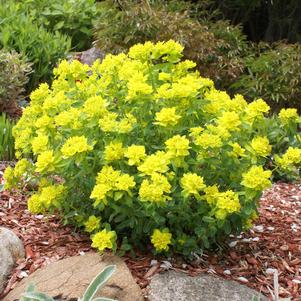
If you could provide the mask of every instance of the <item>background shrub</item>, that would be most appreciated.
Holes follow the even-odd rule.
[[[50,80],[53,67],[55,66],[59,59],[64,58],[70,50],[71,46],[70,38],[57,32],[53,33],[49,32],[43,27],[35,22],[34,18],[25,12],[19,10],[18,5],[10,1],[0,5],[0,17],[1,21],[0,34],[0,47],[9,51],[14,50],[24,55],[32,65],[33,71],[30,75],[30,79],[27,88],[31,90],[38,85],[39,82]]]
[[[24,87],[28,80],[28,75],[31,71],[30,64],[26,63],[20,55],[15,52],[7,52],[0,49],[0,113],[7,112],[11,117],[18,116],[20,112],[17,106],[17,101],[22,98],[22,94],[25,90]]]
[[[232,87],[236,91],[242,93],[250,99],[262,97],[267,101],[274,111],[278,111],[284,107],[297,107],[301,112],[301,45],[297,44],[289,44],[279,43],[271,46],[267,45],[259,46],[259,50],[251,56],[249,56],[245,59],[246,71],[237,81]]]
[[[257,206],[262,190],[270,186],[271,168],[298,176],[301,162],[300,138],[297,132],[301,120],[295,109],[281,111],[279,116],[272,119],[265,117],[269,110],[268,105],[260,99],[248,104],[240,94],[232,98],[227,93],[215,89],[212,81],[193,70],[196,64],[191,61],[181,61],[183,47],[173,41],[166,42],[138,44],[130,49],[129,54],[109,55],[101,62],[97,61],[92,67],[74,61],[70,63],[64,61],[54,70],[55,78],[51,86],[43,84],[31,94],[31,103],[14,129],[15,145],[19,161],[14,170],[8,167],[5,172],[6,188],[22,185],[22,179],[39,186],[38,190],[32,193],[28,201],[29,210],[34,213],[59,211],[67,221],[83,227],[91,234],[92,245],[101,252],[106,248],[116,250],[118,236],[122,251],[135,246],[145,250],[150,244],[155,252],[166,252],[170,249],[187,256],[221,242],[231,233],[237,233],[249,227],[257,215]]]
[[[21,3],[19,10],[25,11],[33,17],[38,24],[45,27],[48,31],[53,32],[57,31],[71,38],[73,50],[78,51],[85,50],[91,47],[93,38],[93,28],[92,23],[97,15],[97,8],[95,0],[69,0],[61,1],[55,0],[51,1],[43,0],[26,0]]]
[[[248,49],[245,37],[241,32],[240,27],[235,27],[226,21],[221,21],[214,23],[210,22],[203,14],[204,10],[195,12],[196,7],[184,3],[180,1],[151,1],[145,0],[141,1],[131,0],[122,1],[120,6],[117,1],[109,0],[100,3],[99,10],[99,16],[95,24],[95,36],[98,46],[105,52],[119,53],[127,50],[135,44],[147,41],[161,41],[173,39],[181,43],[185,48],[184,53],[185,57],[194,60],[197,64],[200,71],[203,76],[207,76],[213,79],[218,87],[226,88],[242,73],[244,66],[242,57],[246,53]],[[200,22],[191,16],[196,15],[204,17]]]

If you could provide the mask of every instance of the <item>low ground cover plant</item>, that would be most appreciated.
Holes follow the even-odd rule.
[[[183,47],[172,40],[166,42],[138,44],[132,47],[127,54],[107,55],[101,63],[97,61],[90,67],[75,60],[71,64],[63,60],[54,71],[55,79],[50,86],[43,84],[31,94],[31,103],[14,129],[18,162],[14,169],[7,168],[4,175],[7,189],[21,185],[26,181],[28,187],[38,187],[36,191],[32,191],[28,201],[28,208],[33,213],[58,212],[64,216],[65,221],[84,228],[91,235],[92,245],[101,252],[107,249],[117,250],[117,242],[122,250],[128,250],[135,246],[146,250],[150,245],[155,253],[173,251],[187,256],[220,243],[231,233],[237,233],[251,226],[257,215],[258,200],[263,189],[270,187],[273,175],[284,175],[291,178],[298,177],[301,160],[300,137],[297,131],[301,121],[295,109],[284,109],[274,118],[265,117],[271,108],[260,98],[248,104],[240,94],[232,98],[225,92],[216,89],[212,80],[200,76],[193,61],[182,60]]]

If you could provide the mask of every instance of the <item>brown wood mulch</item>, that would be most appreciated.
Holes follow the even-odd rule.
[[[225,250],[214,253],[206,253],[191,263],[185,263],[178,260],[167,260],[155,258],[151,254],[139,255],[135,258],[125,256],[124,259],[137,282],[145,294],[151,276],[166,269],[173,269],[194,276],[205,272],[240,282],[261,292],[272,300],[274,289],[273,272],[277,270],[279,277],[279,287],[280,297],[289,297],[293,300],[301,300],[301,184],[275,183],[272,188],[266,191],[261,199],[260,215],[254,227],[246,233],[239,236],[231,237]],[[54,216],[31,215],[26,208],[26,199],[22,191],[15,191],[11,193],[5,192],[0,192],[0,225],[13,230],[22,240],[25,246],[26,254],[26,259],[19,260],[8,281],[5,290],[0,296],[0,300],[12,289],[16,286],[18,281],[32,273],[37,269],[50,263],[66,257],[82,254],[86,252],[92,252],[89,237],[84,234],[76,232],[70,227],[62,225],[60,219]],[[3,165],[0,164],[0,185],[2,180]]]

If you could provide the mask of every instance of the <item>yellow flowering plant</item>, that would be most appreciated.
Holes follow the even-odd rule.
[[[275,171],[300,164],[300,137],[297,132],[300,120],[295,111],[282,112],[279,117],[268,118],[269,107],[261,98],[249,104],[239,94],[232,98],[225,92],[216,90],[211,79],[200,77],[192,61],[181,61],[183,46],[171,40],[166,42],[138,44],[132,47],[127,54],[107,55],[102,62],[96,61],[91,68],[76,61],[69,63],[63,60],[54,71],[55,78],[51,85],[43,84],[31,94],[31,103],[25,110],[14,130],[17,154],[20,160],[15,170],[8,169],[5,175],[7,188],[18,185],[24,180],[38,183],[38,190],[33,192],[28,201],[29,210],[33,213],[58,212],[64,216],[66,221],[82,227],[91,235],[92,245],[101,252],[107,249],[116,250],[118,244],[121,249],[153,247],[154,252],[177,252],[186,256],[220,242],[231,233],[237,233],[250,226],[257,212],[258,201],[263,189],[270,187],[272,172],[267,167],[271,166]],[[273,161],[276,149],[280,155]]]

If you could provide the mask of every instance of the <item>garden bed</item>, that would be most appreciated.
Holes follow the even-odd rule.
[[[168,268],[182,271],[192,276],[205,272],[214,274],[241,282],[260,291],[270,297],[273,290],[273,280],[272,269],[277,269],[279,273],[280,296],[285,297],[290,297],[294,300],[301,300],[301,193],[301,184],[275,183],[272,188],[266,191],[261,199],[260,215],[254,227],[248,232],[237,237],[231,237],[226,250],[213,253],[207,253],[190,264],[184,263],[179,260],[164,261],[159,259],[155,260],[151,254],[143,254],[134,259],[128,256],[124,258],[138,283],[145,292],[150,277],[156,273]],[[26,260],[19,261],[8,282],[5,293],[12,289],[18,281],[30,274],[40,267],[63,258],[88,252],[92,252],[89,237],[83,234],[74,231],[71,227],[62,225],[61,221],[55,216],[32,215],[26,209],[26,199],[21,190],[12,193],[4,192],[0,193],[0,224],[15,231],[25,244],[26,254]],[[4,169],[4,163],[0,167]]]

